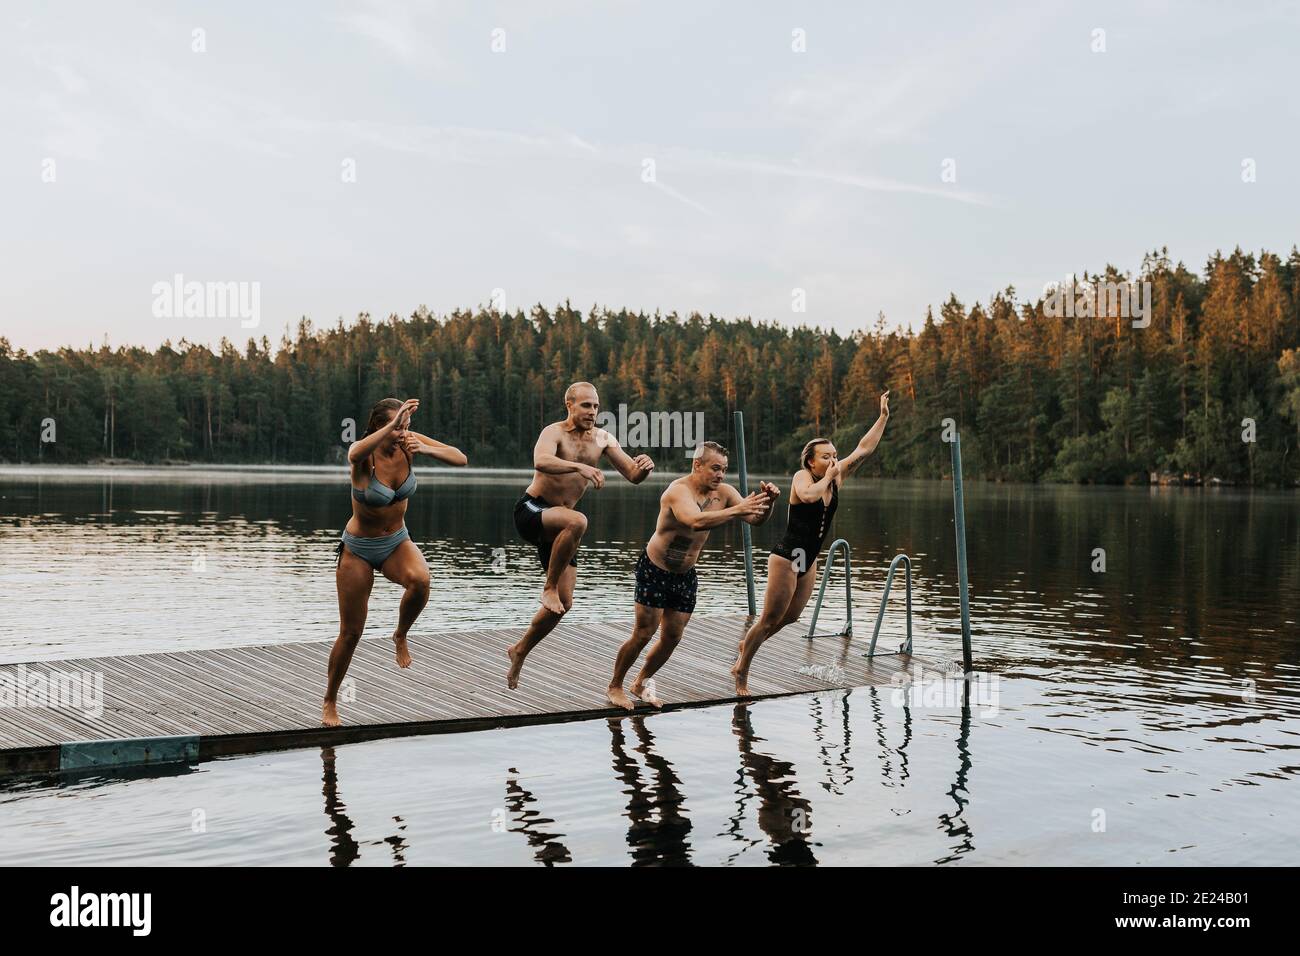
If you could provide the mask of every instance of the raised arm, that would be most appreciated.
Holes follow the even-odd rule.
[[[702,511],[686,486],[672,486],[665,492],[664,499],[675,519],[693,531],[711,530],[738,518],[748,520],[752,517],[760,517],[771,510],[769,496],[764,492],[756,492],[743,499],[736,490],[724,484],[722,488],[725,501],[731,502],[728,507],[712,511]]]
[[[351,445],[348,452],[348,460],[355,467],[369,456],[398,424],[404,420],[408,422],[410,417],[419,407],[419,399],[409,399],[404,403],[386,424],[372,433],[363,437]]]
[[[630,483],[639,484],[654,470],[654,464],[648,455],[640,454],[634,458],[627,455],[615,437],[602,429],[600,438],[604,453],[614,468]]]
[[[465,454],[455,447],[415,432],[407,431],[408,440],[407,449],[410,454],[426,454],[449,465],[458,466],[464,466],[469,463]]]
[[[877,420],[873,425],[862,437],[853,451],[839,462],[841,474],[845,477],[851,476],[860,466],[864,460],[874,452],[882,437],[886,427],[889,416],[888,397],[889,393],[887,389],[880,397],[880,414]]]

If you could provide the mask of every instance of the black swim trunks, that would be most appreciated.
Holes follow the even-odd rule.
[[[525,492],[514,507],[514,519],[517,531],[524,540],[536,546],[539,559],[543,570],[548,568],[553,542],[543,540],[542,511],[552,505],[542,498]],[[570,566],[577,567],[576,553],[569,561]]]
[[[644,549],[635,566],[636,579],[635,602],[646,606],[677,611],[688,614],[693,612],[696,603],[697,575],[695,567],[684,573],[675,573],[661,568],[652,562]]]

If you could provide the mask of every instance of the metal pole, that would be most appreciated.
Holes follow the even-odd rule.
[[[742,522],[742,529],[749,615],[756,615],[756,602],[751,533],[750,525],[746,522]],[[742,410],[735,410],[734,417],[739,465],[740,492],[743,497],[749,494]]]
[[[964,517],[964,506],[960,444],[960,438],[957,434],[951,444],[955,524],[962,636],[964,668],[967,675],[973,671],[972,660],[968,591],[967,562]]]

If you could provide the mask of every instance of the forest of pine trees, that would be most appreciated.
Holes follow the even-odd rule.
[[[849,335],[765,322],[616,311],[534,307],[529,315],[460,311],[438,318],[422,308],[409,317],[316,329],[306,318],[274,351],[265,336],[240,350],[224,339],[217,351],[191,343],[26,353],[0,337],[0,461],[82,462],[111,457],[149,461],[311,463],[339,462],[343,419],[363,421],[371,403],[385,396],[420,398],[416,429],[464,449],[473,465],[527,467],[539,428],[563,416],[562,391],[572,380],[592,380],[606,409],[704,412],[707,437],[730,443],[733,409],[744,410],[751,468],[792,472],[802,443],[816,434],[834,437],[843,454],[876,417],[880,390],[890,388],[892,416],[886,439],[867,467],[878,475],[932,477],[944,475],[949,449],[939,439],[943,418],[960,425],[965,469],[971,477],[1011,481],[1145,482],[1154,471],[1253,485],[1295,486],[1300,469],[1300,251],[1284,259],[1266,252],[1214,254],[1199,277],[1161,252],[1147,255],[1139,278],[1152,282],[1152,323],[1139,329],[1123,318],[1051,318],[1041,302],[1022,303],[1011,288],[969,308],[952,296],[914,332],[886,330],[883,318]],[[41,442],[44,419],[55,420],[56,442]],[[1254,441],[1243,440],[1243,419],[1253,419]],[[666,456],[663,464],[680,471],[680,456]],[[1123,279],[1109,266],[1099,279]]]

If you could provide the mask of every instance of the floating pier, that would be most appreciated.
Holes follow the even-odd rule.
[[[397,736],[464,731],[624,715],[604,698],[618,647],[631,633],[631,622],[563,623],[529,655],[518,690],[506,689],[507,648],[521,637],[524,627],[411,634],[408,639],[414,662],[407,671],[397,668],[390,639],[362,639],[354,655],[339,703],[344,727],[320,727],[321,700],[332,641],[283,644],[0,665],[0,688],[53,686],[72,675],[102,675],[102,713],[61,701],[6,701],[0,708],[0,774],[82,771],[125,766],[186,763],[222,756]],[[856,686],[893,685],[897,674],[919,669],[925,679],[949,675],[940,665],[903,653],[865,657],[866,643],[837,635],[807,639],[793,624],[764,644],[748,676],[752,700]],[[691,620],[682,643],[655,680],[667,710],[737,701],[729,670],[750,617],[702,615]]]

